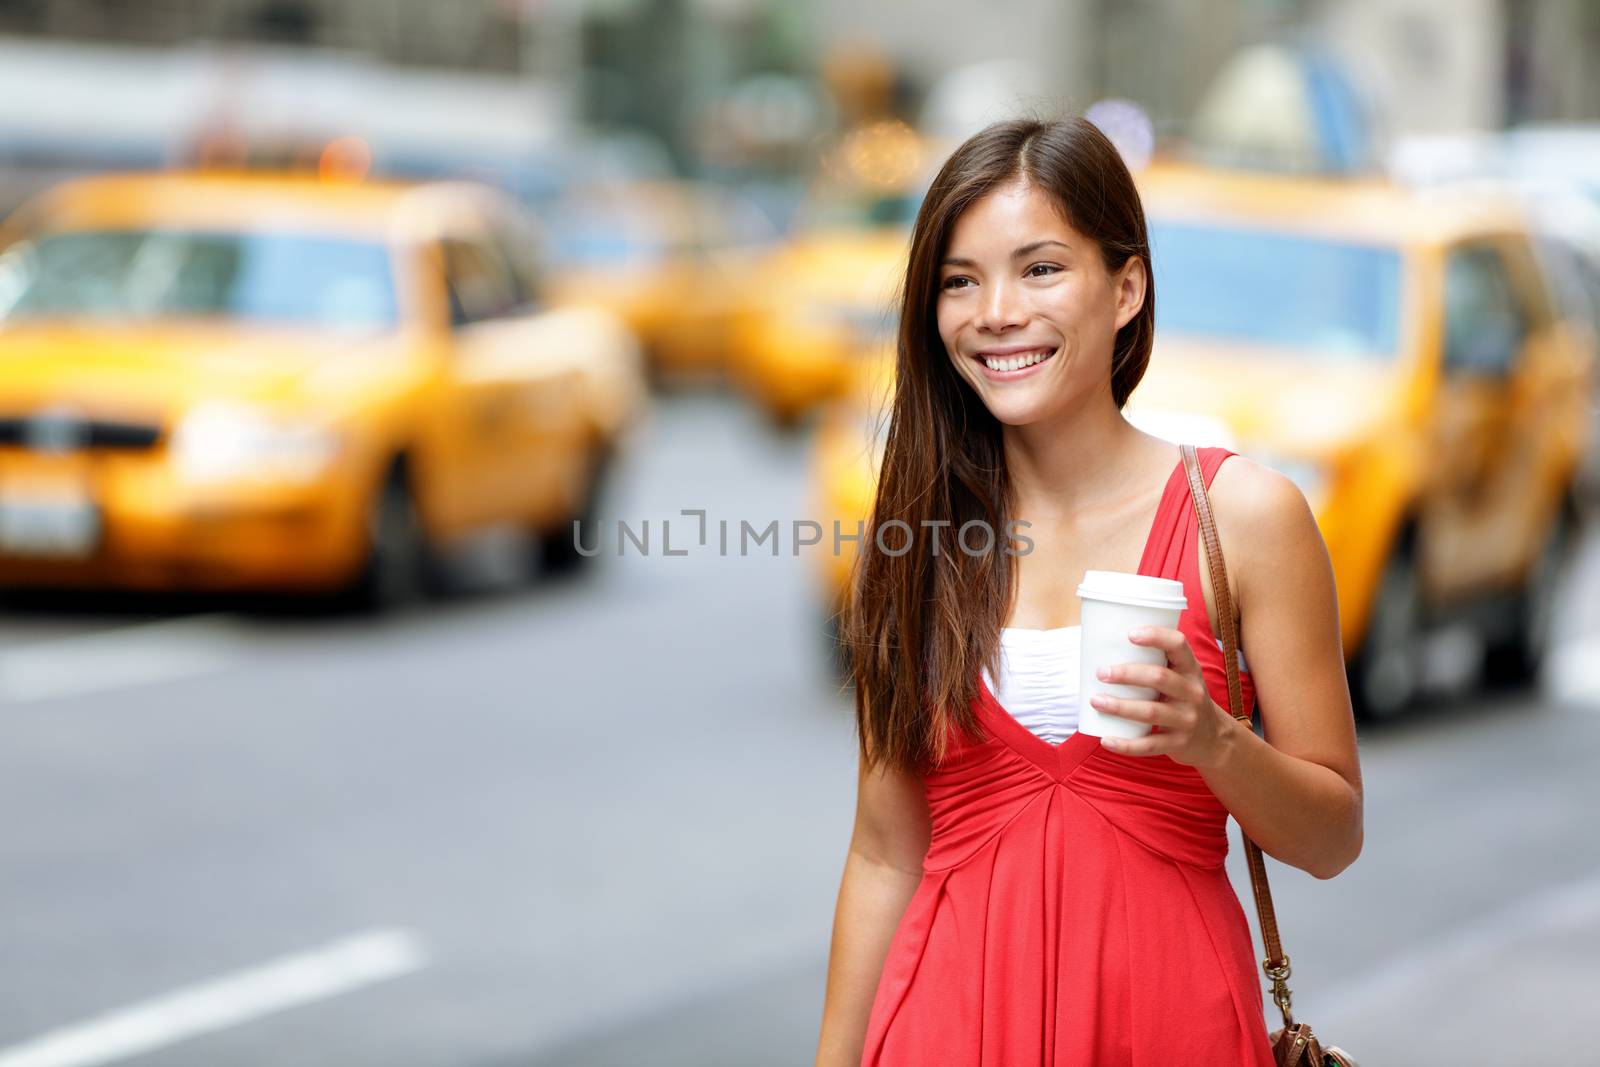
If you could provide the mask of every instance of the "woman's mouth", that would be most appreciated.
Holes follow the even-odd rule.
[[[983,369],[986,377],[996,380],[1012,380],[1027,376],[1054,356],[1060,349],[1041,346],[1036,348],[1010,352],[1000,355],[990,355],[978,354],[973,357]]]

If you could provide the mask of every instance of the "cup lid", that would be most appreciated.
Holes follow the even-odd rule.
[[[1088,570],[1077,590],[1079,596],[1102,600],[1152,607],[1186,609],[1188,604],[1182,581],[1126,572]]]

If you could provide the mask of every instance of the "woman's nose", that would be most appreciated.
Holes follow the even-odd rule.
[[[978,329],[994,332],[1001,332],[1022,325],[1025,315],[1021,304],[1012,287],[1003,282],[992,283],[980,304],[975,325]]]

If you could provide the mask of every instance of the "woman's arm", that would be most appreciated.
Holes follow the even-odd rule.
[[[1363,793],[1331,561],[1315,520],[1299,488],[1278,472],[1236,455],[1218,469],[1210,492],[1230,580],[1238,589],[1238,618],[1263,722],[1264,740],[1210,699],[1187,641],[1179,631],[1156,628],[1141,642],[1167,648],[1171,667],[1120,667],[1112,680],[1159,688],[1162,702],[1094,701],[1106,710],[1162,725],[1163,733],[1132,741],[1104,741],[1108,749],[1133,755],[1165,753],[1196,768],[1245,833],[1269,855],[1325,880],[1341,872],[1359,856],[1363,835]]]
[[[920,880],[931,831],[930,818],[921,780],[911,774],[882,767],[868,774],[863,764],[859,772],[856,817],[836,905],[816,1066],[821,1067],[859,1067],[872,1003],[891,939]]]
[[[1334,574],[1326,545],[1301,490],[1281,473],[1236,455],[1220,467],[1212,480],[1224,557],[1238,587],[1241,647],[1246,648],[1265,740],[1240,724],[1219,763],[1201,773],[1247,834],[1269,855],[1321,878],[1332,878],[1353,863],[1361,851],[1363,836],[1363,787],[1343,649]]]

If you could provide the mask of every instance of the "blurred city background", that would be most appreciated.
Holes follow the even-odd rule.
[[[1159,297],[1156,354],[1127,415],[1168,440],[1225,445],[1281,470],[1303,487],[1331,550],[1367,780],[1366,851],[1335,883],[1272,866],[1298,1014],[1367,1064],[1600,1063],[1585,1028],[1600,973],[1600,550],[1594,520],[1600,477],[1600,4],[1592,0],[1012,0],[991,4],[750,0],[0,0],[0,808],[0,1065],[804,1065],[815,1051],[835,894],[852,823],[856,767],[850,696],[832,642],[858,521],[866,517],[892,377],[894,298],[910,225],[930,176],[958,140],[999,117],[1089,112],[1135,168],[1150,219]]]

